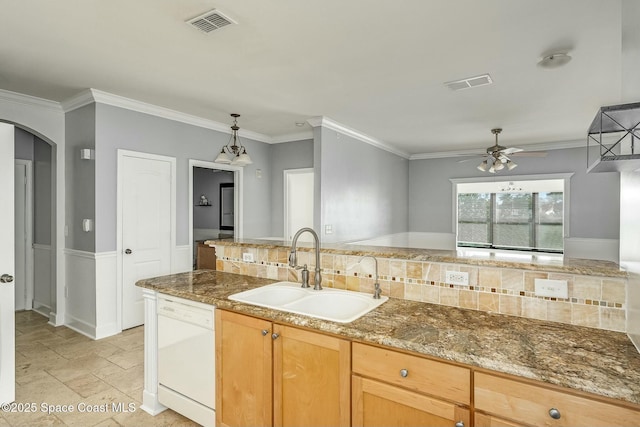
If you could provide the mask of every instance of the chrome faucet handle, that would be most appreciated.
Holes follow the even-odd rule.
[[[380,284],[376,281],[374,285],[374,289],[373,298],[376,299],[380,299],[381,297],[381,291]]]

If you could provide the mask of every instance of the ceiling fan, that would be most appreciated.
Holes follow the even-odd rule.
[[[502,132],[502,128],[495,128],[490,131],[495,135],[495,144],[486,149],[485,159],[476,167],[483,172],[495,173],[507,167],[508,171],[514,169],[517,165],[510,157],[518,156],[539,157],[544,157],[548,153],[541,151],[525,151],[524,149],[513,147],[508,148],[498,144],[498,135]]]

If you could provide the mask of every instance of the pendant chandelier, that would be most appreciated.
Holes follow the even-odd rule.
[[[244,166],[253,163],[245,148],[242,144],[238,135],[239,128],[237,124],[237,119],[241,114],[232,113],[233,121],[231,137],[229,141],[221,150],[214,162],[224,164],[229,164],[239,166]]]

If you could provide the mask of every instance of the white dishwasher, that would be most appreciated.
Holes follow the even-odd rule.
[[[158,300],[158,400],[162,404],[206,427],[215,427],[215,369],[214,306],[165,295],[159,295]]]

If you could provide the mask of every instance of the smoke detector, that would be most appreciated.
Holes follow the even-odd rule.
[[[555,53],[545,56],[537,63],[539,67],[549,69],[558,68],[564,65],[571,61],[572,57],[566,53]]]
[[[444,85],[450,89],[455,91],[465,89],[487,85],[492,84],[493,82],[489,74],[481,75],[458,80],[454,81],[445,82]]]
[[[232,24],[237,24],[237,23],[217,10],[214,9],[210,11],[189,20],[186,23],[205,33],[210,33],[213,31]]]

